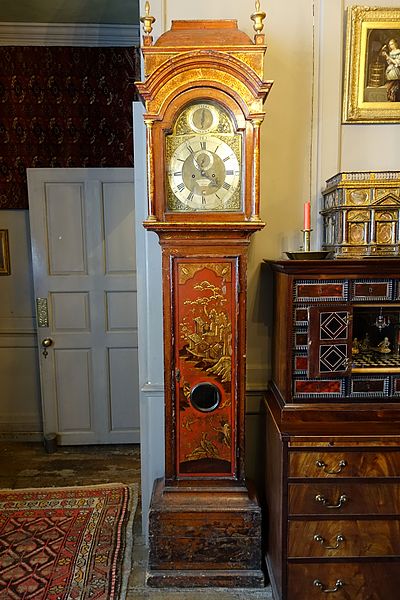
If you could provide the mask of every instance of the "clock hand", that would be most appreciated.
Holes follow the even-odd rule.
[[[207,173],[205,171],[201,170],[200,172],[201,176],[207,179],[213,187],[220,187],[218,181],[218,179],[213,176],[207,175]]]

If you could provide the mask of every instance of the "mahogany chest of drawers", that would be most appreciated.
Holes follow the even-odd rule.
[[[273,263],[275,296],[273,354],[273,377],[266,401],[267,418],[266,437],[266,560],[275,600],[310,600],[325,598],[344,600],[395,600],[400,594],[400,427],[399,383],[400,261],[395,259],[369,260],[355,261],[284,261]]]

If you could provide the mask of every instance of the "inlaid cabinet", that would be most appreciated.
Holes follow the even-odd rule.
[[[400,583],[400,410],[398,401],[400,374],[399,342],[400,302],[400,261],[396,259],[361,260],[293,261],[268,262],[274,274],[273,378],[267,398],[266,452],[267,456],[266,485],[267,515],[266,560],[275,600],[309,600],[332,597],[342,600],[391,600],[397,598]]]

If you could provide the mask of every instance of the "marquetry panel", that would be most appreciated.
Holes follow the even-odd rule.
[[[308,336],[307,331],[296,331],[294,335],[294,349],[299,350],[306,350],[308,346]]]
[[[288,510],[290,515],[294,516],[315,515],[333,516],[354,515],[386,515],[396,516],[400,515],[400,483],[394,482],[387,482],[384,486],[380,483],[375,483],[348,481],[337,483],[322,480],[306,483],[290,483],[288,487]],[[343,503],[339,501],[344,495],[346,499]],[[328,507],[328,506],[337,506],[336,510]]]
[[[400,585],[400,570],[398,561],[392,562],[387,561],[353,562],[338,563],[306,563],[290,564],[288,570],[288,593],[287,598],[291,600],[320,600],[325,597],[337,600],[387,600],[397,598]]]
[[[349,452],[345,451],[325,452],[327,451],[315,452],[291,452],[289,456],[289,476],[294,478],[311,477],[319,477],[323,478],[330,477],[338,478],[347,477],[398,477],[400,473],[400,452],[395,451],[379,452],[368,451],[364,452],[359,451]]]
[[[89,331],[90,327],[89,292],[53,292],[50,294],[51,312],[52,317],[51,322],[53,331],[71,331],[78,332]]]
[[[54,353],[56,380],[56,396],[59,425],[59,432],[76,431],[88,431],[91,427],[91,402],[92,374],[91,353],[89,349],[55,349]]]
[[[83,197],[83,184],[72,183],[45,183],[45,190],[46,230],[49,274],[54,275],[87,274],[84,202]]]
[[[308,341],[310,348],[309,377],[314,377],[343,375],[347,373],[350,363],[348,359],[349,347],[349,340],[351,339],[352,327],[351,310],[345,305],[340,305],[324,307],[314,305],[310,309],[310,320],[309,337]]]
[[[345,557],[400,556],[400,520],[366,520],[353,520],[289,521],[289,530],[288,558],[321,557]]]
[[[306,355],[296,355],[294,358],[294,373],[299,374],[305,374],[307,373],[308,365],[308,356]]]
[[[103,195],[103,225],[105,245],[105,270],[106,274],[128,273],[135,271],[136,266],[134,231],[135,233],[134,206],[134,200],[132,192],[132,184],[118,182],[116,183],[103,183],[102,187]]]
[[[294,310],[294,319],[296,326],[301,325],[307,325],[308,321],[308,311],[307,307],[296,307]]]

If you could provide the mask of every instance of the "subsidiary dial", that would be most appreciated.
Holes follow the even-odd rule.
[[[187,121],[190,128],[197,133],[204,133],[212,131],[218,126],[219,120],[219,115],[214,105],[206,103],[200,103],[192,106],[189,110],[187,116]]]
[[[240,171],[238,159],[231,147],[225,142],[214,136],[201,137],[197,136],[184,141],[176,149],[172,154],[168,176],[171,190],[181,203],[191,209],[208,211],[219,210],[224,210],[226,204],[238,188],[240,181]]]

